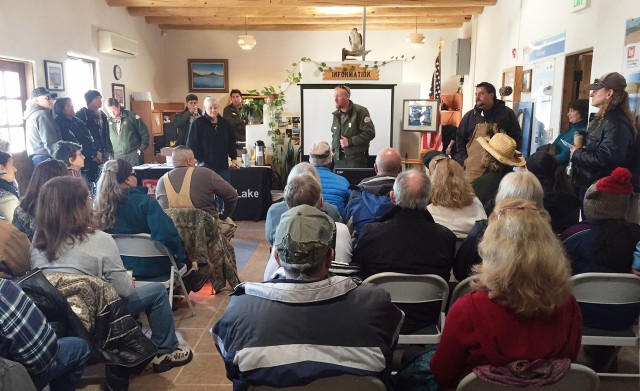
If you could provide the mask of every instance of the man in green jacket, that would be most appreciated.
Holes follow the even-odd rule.
[[[370,141],[375,137],[375,128],[368,111],[364,106],[354,104],[350,99],[350,88],[346,86],[339,86],[334,89],[334,99],[337,111],[333,112],[332,135],[333,137],[332,148],[334,152],[334,164],[335,168],[346,167],[367,168],[368,153]]]
[[[194,94],[190,94],[186,96],[186,107],[184,111],[175,115],[173,122],[177,129],[177,137],[176,146],[185,145],[186,144],[191,123],[198,117],[202,115],[202,111],[198,107],[198,97]]]
[[[148,128],[137,114],[131,111],[121,109],[120,104],[115,98],[109,98],[106,102],[106,111],[108,115],[109,131],[115,159],[122,159],[129,162],[133,167],[144,163],[144,150],[149,147],[150,139]]]

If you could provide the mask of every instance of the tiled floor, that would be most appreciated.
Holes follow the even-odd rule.
[[[215,347],[209,330],[223,313],[229,301],[228,290],[216,295],[210,295],[210,285],[205,285],[201,291],[190,295],[197,315],[192,317],[186,304],[174,312],[176,327],[182,338],[194,351],[193,361],[187,365],[158,375],[148,370],[141,375],[131,379],[130,390],[134,391],[141,390],[228,391],[232,390],[231,383],[227,380],[223,363]],[[254,241],[259,243],[244,269],[239,273],[241,281],[261,281],[269,253],[269,245],[264,238],[264,221],[256,222],[240,221],[235,238]],[[601,379],[601,391],[638,391],[640,388],[638,379]],[[637,349],[625,348],[619,355],[620,371],[638,371],[638,362]],[[88,391],[100,390],[100,378],[94,382],[87,380],[81,390]],[[90,373],[101,373],[102,367],[95,366],[86,371]]]

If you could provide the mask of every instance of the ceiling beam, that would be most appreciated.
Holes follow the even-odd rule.
[[[358,27],[362,25],[362,18],[346,17],[337,17],[317,19],[315,18],[304,18],[298,17],[292,18],[284,16],[280,17],[268,18],[263,17],[253,18],[246,18],[246,24],[253,26],[258,29],[264,25],[307,25],[334,24],[345,26]],[[222,28],[230,25],[243,27],[245,23],[245,18],[241,17],[145,17],[146,22],[150,24],[169,25],[185,25],[189,24],[202,25],[216,25]],[[404,17],[369,17],[366,21],[368,27],[378,24],[384,24],[388,25],[399,24],[415,24],[416,22],[416,17],[410,16]],[[454,16],[450,17],[417,17],[418,24],[430,24],[434,25],[447,24],[461,24],[468,20],[463,16]]]
[[[345,31],[345,25],[332,23],[330,24],[298,24],[284,25],[280,24],[266,25],[247,25],[247,31],[250,33],[258,31]],[[187,24],[174,25],[166,24],[160,24],[159,28],[166,30],[216,30],[245,31],[245,25],[231,25],[201,24],[203,25]],[[413,23],[383,24],[371,24],[367,23],[367,30],[412,30],[416,28],[415,22]],[[454,28],[458,28],[462,27],[462,23],[430,24],[426,24],[418,23],[417,30],[431,29]]]
[[[320,18],[340,16],[348,16],[336,12],[328,13],[321,10],[317,7],[296,7],[285,9],[278,7],[245,8],[199,7],[131,7],[127,9],[131,16],[170,17],[170,16],[193,17],[279,17],[285,15],[289,17],[311,17]],[[367,7],[367,16],[457,16],[480,15],[484,9],[481,5],[474,7]],[[352,14],[348,15],[357,16]]]
[[[265,7],[333,6],[338,6],[342,7],[347,6],[410,6],[433,7],[442,7],[451,6],[453,0],[342,0],[214,0],[122,0],[105,0],[109,6],[132,7],[232,7],[248,7],[252,8]],[[459,7],[488,6],[496,5],[497,0],[455,0],[455,5]]]

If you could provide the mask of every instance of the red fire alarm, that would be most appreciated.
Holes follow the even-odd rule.
[[[516,50],[517,49],[513,48],[511,53],[513,58],[516,58]]]

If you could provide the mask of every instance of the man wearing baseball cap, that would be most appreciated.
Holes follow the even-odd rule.
[[[574,180],[580,187],[580,200],[584,200],[584,195],[588,187],[599,179],[609,175],[617,167],[627,167],[634,175],[633,185],[638,189],[638,161],[637,132],[634,126],[635,120],[629,106],[629,96],[625,89],[627,85],[625,78],[617,72],[611,72],[603,75],[587,87],[591,90],[591,105],[599,108],[594,120],[589,124],[585,146],[581,148],[571,147],[571,160],[573,167]]]
[[[61,140],[61,133],[53,117],[52,110],[57,93],[52,93],[43,87],[38,87],[33,90],[31,94],[31,101],[24,113],[25,124],[27,136],[27,142],[26,149],[35,166],[43,161],[52,157],[52,145]]]
[[[392,355],[404,314],[392,304],[388,293],[370,284],[342,276],[329,276],[328,268],[334,256],[335,228],[333,221],[317,207],[302,205],[290,209],[283,214],[275,235],[276,258],[285,271],[286,279],[255,283],[244,283],[237,286],[225,313],[211,330],[217,347],[225,362],[228,378],[233,381],[234,390],[245,390],[248,384],[281,387],[303,386],[319,378],[349,374],[359,376],[376,376],[388,384]]]

